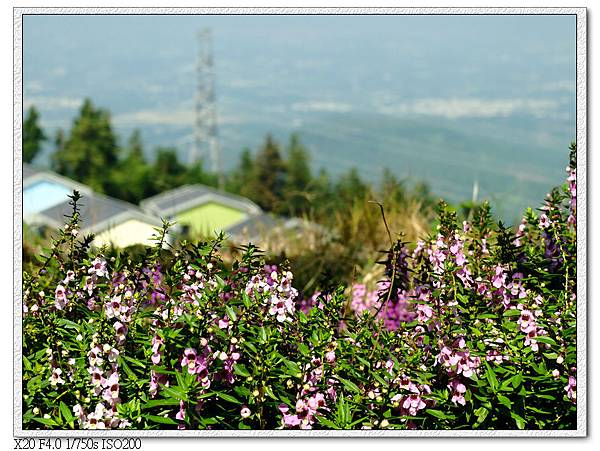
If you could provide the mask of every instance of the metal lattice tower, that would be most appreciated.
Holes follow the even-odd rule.
[[[198,51],[195,108],[194,143],[190,157],[190,164],[195,163],[199,157],[210,156],[211,170],[219,175],[219,184],[222,189],[223,181],[220,152],[220,144],[218,134],[216,101],[215,94],[215,75],[212,48],[212,33],[208,27],[198,32]]]

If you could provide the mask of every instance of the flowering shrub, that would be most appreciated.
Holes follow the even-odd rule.
[[[78,193],[72,196],[73,213],[47,257],[41,258],[36,270],[23,273],[23,428],[81,429],[282,429],[415,429],[560,429],[576,427],[576,178],[574,145],[565,188],[552,190],[538,214],[529,209],[516,231],[492,223],[489,207],[484,204],[472,222],[457,223],[456,215],[441,202],[437,232],[412,247],[402,241],[392,242],[384,257],[385,277],[372,292],[364,285],[323,289],[310,296],[298,294],[290,268],[266,265],[257,249],[250,244],[231,265],[220,258],[221,240],[196,244],[182,243],[180,249],[164,250],[168,223],[156,234],[157,244],[134,262],[125,253],[109,257],[90,248],[91,237],[78,237]]]

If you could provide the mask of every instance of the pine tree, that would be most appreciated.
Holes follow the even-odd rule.
[[[250,149],[245,148],[242,152],[238,166],[228,178],[226,185],[226,190],[233,193],[240,194],[242,190],[249,182],[253,175],[254,161]]]
[[[390,202],[397,204],[401,204],[406,201],[406,191],[403,182],[400,181],[387,166],[384,170],[381,182],[381,190],[380,194],[384,204]]]
[[[356,168],[353,168],[341,177],[335,187],[335,195],[340,201],[351,204],[358,199],[364,199],[367,193],[369,188],[361,179]]]
[[[314,179],[313,184],[314,200],[312,204],[313,206],[313,210],[319,214],[323,213],[327,214],[331,213],[331,207],[333,196],[332,187],[330,177],[325,168],[321,168],[316,178]]]
[[[283,189],[286,178],[286,169],[280,153],[278,145],[269,134],[262,148],[257,154],[253,165],[252,176],[246,185],[242,187],[241,194],[255,201],[264,209],[268,211],[277,211],[283,200]]]
[[[176,149],[172,147],[160,147],[156,149],[156,159],[151,171],[153,183],[153,191],[156,193],[172,189],[183,184],[186,173],[186,168],[183,164],[179,162]]]
[[[31,106],[28,111],[27,116],[23,124],[22,142],[23,152],[23,162],[31,163],[39,153],[42,147],[42,143],[48,139],[39,125],[39,114],[37,110],[34,106]]]
[[[139,130],[134,130],[129,139],[126,148],[126,155],[119,163],[112,173],[111,180],[111,185],[106,190],[107,194],[136,204],[153,193],[151,188],[152,182],[150,170],[150,166],[146,160],[144,154],[143,145]]]
[[[311,186],[310,186],[312,178],[309,163],[309,156],[307,150],[301,143],[298,135],[294,134],[291,137],[287,152],[287,176],[283,190],[285,203],[284,204],[284,212],[294,216],[307,212],[312,199]]]
[[[107,111],[95,108],[90,100],[86,98],[78,116],[74,121],[69,135],[64,144],[57,147],[52,159],[55,170],[65,175],[88,185],[99,192],[105,192],[110,186],[111,173],[118,162],[119,150],[110,122],[110,116]]]

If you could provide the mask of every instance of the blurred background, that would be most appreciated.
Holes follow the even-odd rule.
[[[569,143],[575,138],[576,17],[567,15],[391,16],[139,16],[29,15],[23,21],[23,88],[29,163],[37,195],[24,198],[25,207],[48,197],[48,186],[40,190],[40,173],[61,175],[65,190],[73,180],[101,196],[127,202],[137,219],[150,225],[159,216],[180,217],[179,234],[187,235],[219,229],[257,239],[260,228],[272,229],[275,220],[282,230],[320,232],[333,243],[357,243],[355,253],[369,249],[369,262],[385,236],[379,211],[369,200],[383,202],[393,233],[404,232],[411,241],[433,229],[435,202],[442,196],[466,219],[483,200],[490,200],[495,217],[514,226],[527,206],[537,207],[551,187],[563,183]],[[32,209],[31,224],[52,224],[47,204]],[[99,224],[119,209],[113,204],[90,216]],[[190,199],[204,198],[201,211]],[[59,223],[64,208],[53,213]],[[130,222],[127,230],[142,230]],[[117,242],[114,234],[102,242]],[[64,190],[51,191],[64,199]]]

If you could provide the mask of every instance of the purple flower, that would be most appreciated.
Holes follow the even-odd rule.
[[[177,420],[184,421],[185,419],[185,405],[183,400],[181,400],[179,406],[179,410],[175,417]]]
[[[67,296],[65,288],[63,285],[58,285],[55,291],[55,307],[59,310],[63,310],[67,303]]]
[[[506,274],[504,273],[504,269],[499,265],[498,265],[495,270],[495,274],[492,278],[492,285],[497,288],[502,288],[506,280]]]
[[[93,262],[92,260],[92,265],[88,270],[88,274],[94,274],[98,277],[108,277],[107,266],[107,261],[100,257],[97,257]]]
[[[576,390],[577,382],[575,377],[573,376],[569,376],[567,386],[564,388],[567,393],[567,397],[574,403],[576,403]]]

